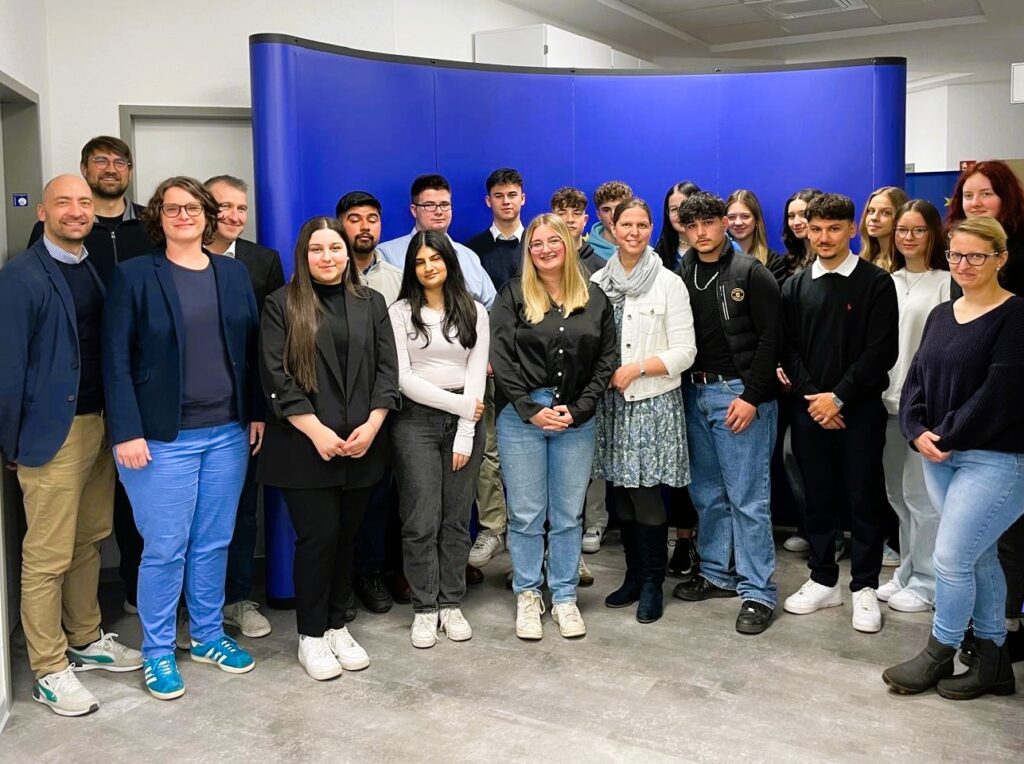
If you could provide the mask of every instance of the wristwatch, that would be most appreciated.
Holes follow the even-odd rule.
[[[836,407],[840,409],[844,406],[844,402],[834,393],[831,394],[831,399],[833,403]]]

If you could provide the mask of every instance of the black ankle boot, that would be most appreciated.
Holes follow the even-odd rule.
[[[637,524],[636,529],[637,544],[641,565],[642,585],[636,615],[637,621],[641,623],[651,623],[661,619],[663,612],[663,586],[667,562],[667,525],[652,526]]]
[[[937,685],[940,680],[954,676],[954,660],[957,650],[941,643],[930,634],[927,645],[923,651],[910,660],[887,669],[882,674],[883,680],[893,692],[900,694],[918,694]]]
[[[964,665],[969,666],[975,665],[978,661],[976,642],[972,625],[968,625],[961,643],[960,650],[960,660]]]
[[[611,608],[622,608],[633,604],[639,599],[642,581],[641,577],[639,556],[637,548],[636,531],[636,524],[632,521],[620,521],[620,535],[625,555],[626,571],[622,585],[605,598],[605,606]]]
[[[941,680],[937,686],[938,693],[943,697],[956,700],[970,700],[989,693],[1002,696],[1015,694],[1015,680],[1006,642],[1001,646],[997,645],[992,641],[980,638],[975,635],[977,662],[970,666],[967,671],[957,676]]]

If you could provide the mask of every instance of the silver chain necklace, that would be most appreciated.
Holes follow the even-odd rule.
[[[702,288],[697,282],[697,274],[699,263],[695,264],[693,278],[694,287],[701,292],[705,291],[717,277],[719,273],[718,269],[706,283]]]
[[[910,271],[905,271],[905,278],[906,284],[905,295],[909,295],[910,291],[924,279],[928,271],[926,271],[920,274],[917,279],[911,282],[910,275]]]

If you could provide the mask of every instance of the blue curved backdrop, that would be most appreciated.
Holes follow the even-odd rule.
[[[451,235],[462,241],[491,223],[483,201],[485,177],[494,168],[511,165],[524,174],[527,203],[523,219],[546,210],[551,193],[562,185],[577,185],[589,195],[603,180],[624,179],[659,212],[666,188],[685,178],[724,196],[740,186],[753,190],[764,205],[771,245],[778,248],[783,202],[793,191],[809,185],[850,195],[859,209],[872,189],[885,185],[903,186],[906,67],[903,59],[884,59],[775,70],[703,74],[578,72],[567,70],[525,70],[379,55],[278,35],[257,35],[250,38],[253,137],[260,241],[281,251],[289,274],[295,235],[308,216],[333,213],[338,197],[352,189],[368,190],[382,199],[385,240],[411,230],[408,189],[415,175],[439,171],[452,183],[454,212]],[[286,518],[268,513],[268,594],[278,599],[290,597],[290,536]]]

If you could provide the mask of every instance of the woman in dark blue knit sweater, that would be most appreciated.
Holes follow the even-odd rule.
[[[997,540],[1024,512],[1024,410],[1019,393],[1024,383],[1024,300],[1003,288],[998,278],[1008,259],[1005,231],[993,217],[968,218],[953,225],[947,257],[953,277],[963,290],[963,297],[937,306],[929,316],[920,348],[907,375],[900,403],[901,427],[904,435],[925,458],[926,487],[940,517],[934,557],[936,576],[935,617],[926,649],[912,660],[885,670],[882,677],[892,690],[904,694],[919,692],[936,685],[940,695],[954,699],[971,699],[987,693],[1010,695],[1016,690],[1007,647],[1004,608],[1006,582],[997,556]],[[973,617],[977,656],[967,672],[954,677],[953,658]]]

